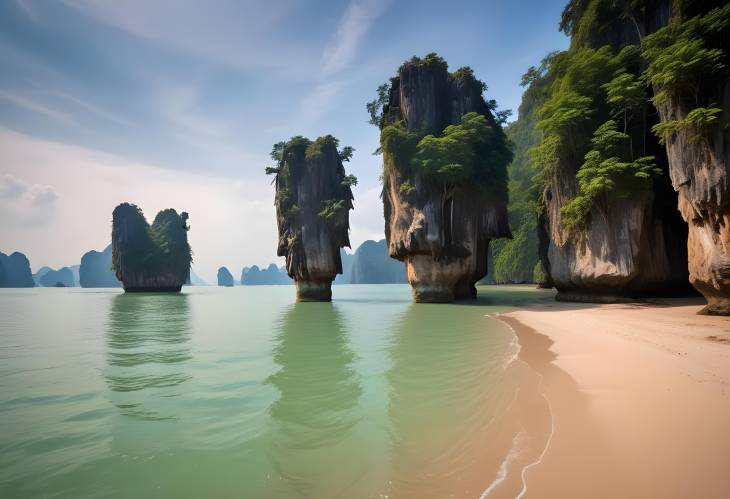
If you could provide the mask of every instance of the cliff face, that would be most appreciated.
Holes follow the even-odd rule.
[[[8,287],[12,288],[19,287],[33,287],[35,285],[31,271],[29,261],[25,255],[19,252],[15,252],[9,255],[0,252],[0,287]]]
[[[79,270],[79,282],[81,287],[88,288],[121,287],[121,283],[116,277],[112,268],[112,246],[108,245],[102,252],[92,250],[86,253],[82,256]]]
[[[342,160],[343,154],[337,150],[338,140],[331,136],[325,136],[313,142],[298,136],[282,146],[275,181],[277,218],[279,237],[277,255],[286,257],[286,271],[295,282],[297,289],[297,299],[301,301],[331,301],[331,284],[337,274],[342,273],[340,248],[349,246],[349,211],[352,207],[351,177],[346,176]]]
[[[168,291],[179,292],[182,286],[188,280],[191,260],[191,250],[187,241],[187,213],[178,214],[174,209],[164,210],[158,213],[152,225],[148,224],[141,210],[135,205],[124,203],[116,207],[113,213],[112,242],[112,263],[117,277],[123,284],[125,291],[130,292],[153,291]]]
[[[671,35],[681,41],[686,37],[695,40],[702,40],[705,48],[718,51],[722,66],[693,75],[698,81],[695,87],[684,90],[654,82],[654,93],[664,92],[667,101],[656,104],[663,125],[680,124],[677,128],[664,135],[672,185],[678,193],[678,208],[689,229],[688,244],[689,279],[696,289],[704,295],[708,303],[703,312],[710,314],[730,315],[730,199],[728,173],[730,162],[730,56],[727,45],[729,31],[727,27],[714,31],[701,26],[693,28],[691,19],[685,29],[668,27],[664,29],[677,29]],[[716,114],[704,123],[691,119],[698,110],[714,110]],[[716,17],[724,20],[726,26],[730,19],[730,5],[725,5]],[[673,55],[675,46],[663,47],[663,54]],[[708,2],[699,14],[706,15],[714,2]],[[679,12],[672,12],[672,17],[681,17]]]
[[[555,166],[543,167],[544,186],[539,227],[540,257],[548,279],[558,290],[558,299],[582,301],[618,301],[644,296],[686,295],[693,292],[688,283],[687,256],[687,225],[676,212],[677,196],[669,180],[670,168],[666,153],[651,130],[657,119],[641,80],[647,62],[640,57],[639,43],[660,15],[635,15],[643,9],[621,13],[610,11],[620,7],[602,0],[590,0],[582,4],[570,3],[563,15],[563,28],[571,34],[571,49],[556,56],[558,69],[548,72],[548,101],[541,109],[543,145],[549,144],[545,136],[551,134],[559,145],[549,152],[555,152]],[[564,210],[570,202],[581,197],[592,201],[586,211],[587,222],[577,231],[571,229]],[[589,117],[565,125],[560,119],[560,112],[581,111],[579,99],[585,99]],[[601,129],[609,123],[617,125],[610,132],[621,137],[621,147],[601,145],[608,135]],[[643,159],[653,164],[652,170],[637,174]],[[589,194],[597,183],[602,189],[599,194]],[[595,184],[586,182],[580,187],[581,178],[592,178]],[[631,99],[637,99],[634,105],[625,103]],[[565,93],[566,84],[574,94]],[[626,166],[622,173],[616,165]]]
[[[234,287],[234,282],[233,277],[229,270],[225,267],[219,267],[217,274],[217,280],[218,286],[229,287]]]
[[[487,274],[488,245],[491,239],[511,236],[508,226],[506,184],[495,177],[491,193],[479,185],[479,175],[490,176],[484,171],[500,162],[489,160],[489,154],[493,143],[505,144],[504,135],[481,94],[484,87],[467,69],[449,73],[445,62],[439,58],[432,63],[416,59],[404,64],[392,82],[381,126],[381,141],[384,157],[383,194],[386,238],[390,257],[405,262],[407,278],[413,289],[414,300],[418,302],[444,302],[476,296],[475,283]],[[434,160],[424,159],[421,168],[414,167],[414,161],[419,161],[420,146],[427,135],[440,136],[449,125],[458,125],[467,113],[474,113],[484,120],[483,130],[474,141],[489,133],[492,144],[481,144],[481,151],[468,150],[461,166],[472,172],[453,182],[448,177],[447,167],[462,160],[458,154],[446,153],[445,157]],[[395,144],[389,144],[394,129],[406,137]],[[483,186],[490,183],[490,178],[482,178]],[[400,123],[403,130],[388,127]],[[505,163],[501,168],[505,177]]]

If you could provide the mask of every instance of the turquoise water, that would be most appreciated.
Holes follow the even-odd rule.
[[[0,497],[416,497],[477,496],[493,480],[496,470],[482,468],[478,458],[485,443],[475,437],[514,396],[515,384],[506,379],[505,366],[517,351],[513,335],[503,323],[484,315],[504,309],[513,301],[532,296],[533,292],[490,288],[475,305],[412,304],[408,286],[394,285],[334,286],[334,303],[294,303],[292,286],[236,287],[188,287],[180,294],[122,294],[118,290],[58,289],[0,290]]]

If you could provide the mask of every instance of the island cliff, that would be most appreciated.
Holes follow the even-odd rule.
[[[727,163],[727,104],[727,55],[722,48],[730,18],[730,6],[710,10],[723,2],[671,2],[664,0],[627,3],[589,0],[569,3],[564,12],[560,28],[572,37],[570,50],[551,55],[540,70],[532,68],[525,77],[528,84],[544,87],[536,126],[542,137],[533,154],[543,186],[539,221],[540,255],[549,282],[557,287],[559,299],[590,301],[617,301],[645,296],[691,294],[690,282],[708,298],[708,313],[727,313],[730,269],[726,250],[728,238]]]
[[[331,285],[336,275],[342,273],[340,248],[349,246],[349,210],[353,208],[351,186],[356,183],[355,177],[346,173],[342,162],[350,159],[353,149],[347,146],[338,152],[338,140],[330,135],[311,141],[303,137],[295,137],[287,142],[280,142],[274,146],[271,156],[277,162],[276,166],[267,168],[267,174],[275,174],[275,201],[279,237],[276,255],[286,257],[286,271],[295,282],[298,301],[331,301]]]
[[[487,86],[475,78],[470,68],[462,68],[450,74],[446,62],[434,53],[422,59],[415,57],[401,66],[396,77],[379,89],[379,99],[368,104],[372,123],[380,127],[383,158],[383,195],[386,238],[390,257],[405,262],[408,281],[412,286],[414,300],[418,302],[447,302],[476,296],[475,283],[487,274],[488,245],[493,238],[511,237],[507,217],[506,166],[513,158],[499,120],[493,114],[496,104],[481,97]]]
[[[180,215],[173,209],[167,209],[159,212],[152,225],[148,224],[140,208],[133,204],[123,203],[116,207],[113,213],[112,242],[112,264],[117,277],[127,292],[159,291],[179,292],[182,286],[188,280],[192,258],[192,253],[187,240],[187,232],[189,228],[187,224],[188,214],[183,211]]]

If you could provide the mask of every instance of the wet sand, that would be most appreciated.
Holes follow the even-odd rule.
[[[522,419],[534,425],[528,455],[519,465],[523,473],[508,472],[508,477],[482,497],[582,498],[730,498],[730,318],[695,315],[704,306],[701,299],[679,299],[640,304],[592,305],[539,301],[498,316],[514,329],[521,347],[516,368],[527,366],[539,376],[537,389],[544,398],[541,407],[521,409]],[[537,398],[529,397],[534,406]]]

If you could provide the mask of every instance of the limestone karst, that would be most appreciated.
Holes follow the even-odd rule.
[[[23,253],[15,252],[9,255],[0,252],[0,287],[6,287],[10,288],[21,287],[34,287],[35,283],[31,272],[29,260]]]
[[[666,1],[626,4],[597,0],[568,3],[560,27],[571,36],[571,49],[551,55],[543,71],[533,68],[526,76],[530,89],[542,86],[537,126],[542,138],[533,153],[542,184],[540,224],[540,254],[549,281],[559,290],[558,298],[591,301],[612,301],[659,295],[680,295],[690,293],[689,281],[708,298],[708,313],[726,313],[730,267],[727,251],[727,122],[727,54],[722,45],[730,20],[730,6],[714,1],[684,6]]]
[[[349,237],[349,210],[353,208],[353,198],[351,187],[356,181],[354,176],[346,174],[343,162],[349,160],[353,151],[349,146],[338,150],[339,141],[334,137],[328,134],[313,141],[300,136],[275,145],[271,154],[277,166],[267,168],[267,173],[275,175],[275,201],[279,239],[277,247],[277,255],[286,257],[286,271],[295,282],[298,301],[331,301],[331,285],[336,275],[342,273],[341,248],[350,246]]]
[[[422,59],[416,57],[404,63],[389,83],[379,89],[379,99],[367,105],[373,123],[380,127],[383,158],[383,196],[386,238],[389,256],[405,263],[414,298],[418,302],[445,302],[477,296],[475,285],[486,273],[489,242],[494,238],[511,237],[507,219],[507,185],[506,166],[513,157],[499,120],[495,117],[496,103],[484,99],[485,84],[476,79],[471,69],[465,66],[450,74],[445,61],[434,53]]]
[[[229,287],[234,287],[234,280],[232,275],[228,269],[224,266],[218,269],[217,274],[217,282],[218,286]]]
[[[88,288],[121,287],[121,282],[117,279],[112,266],[112,245],[110,244],[102,251],[91,250],[87,252],[82,256],[79,270],[79,281],[81,287]]]
[[[112,265],[117,277],[127,292],[157,291],[167,291],[178,292],[189,277],[192,252],[187,240],[187,232],[189,228],[187,224],[188,215],[185,211],[179,214],[173,209],[167,209],[159,212],[151,226],[146,220],[140,208],[133,204],[123,203],[116,207],[113,213],[112,228]]]

